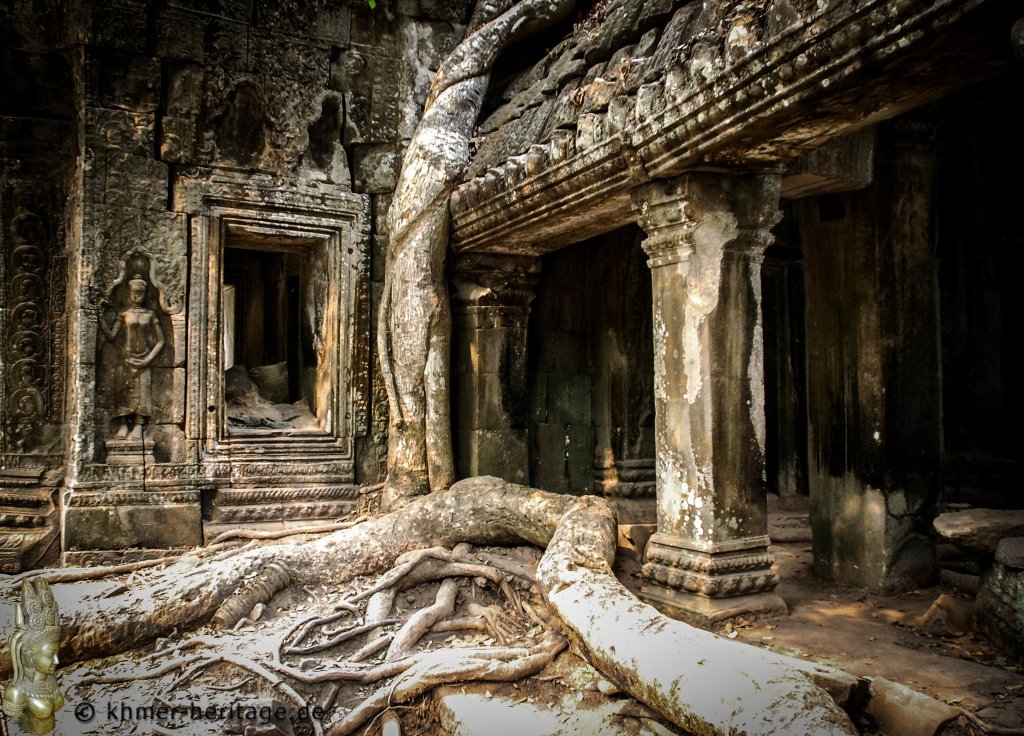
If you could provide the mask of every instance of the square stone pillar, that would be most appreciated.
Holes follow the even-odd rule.
[[[453,363],[456,453],[456,469],[460,477],[491,475],[516,483],[529,483],[528,401],[527,396],[527,334],[529,307],[540,270],[540,260],[534,257],[484,254],[468,254],[457,259],[453,281]]]
[[[942,395],[937,242],[934,228],[935,126],[926,113],[918,112],[880,126],[874,183],[864,190],[797,202],[795,207],[805,262],[806,292],[809,481],[815,576],[848,584],[883,589],[911,589],[933,584],[937,576],[932,527],[942,488]]]
[[[652,275],[654,349],[655,431],[658,529],[647,546],[643,573],[647,580],[643,597],[669,613],[703,625],[742,615],[779,615],[788,612],[784,602],[773,591],[778,581],[768,549],[764,448],[765,436],[762,330],[760,312],[760,269],[764,250],[772,239],[769,229],[778,221],[779,178],[772,176],[728,176],[697,173],[646,185],[634,191],[632,202],[648,238],[643,242]]]

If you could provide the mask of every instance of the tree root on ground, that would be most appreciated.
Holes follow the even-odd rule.
[[[403,658],[409,655],[414,647],[430,630],[439,621],[449,616],[454,612],[456,599],[459,589],[457,580],[449,577],[440,584],[434,604],[418,611],[405,622],[396,634],[389,647],[385,656],[385,661]]]
[[[520,612],[553,637],[550,628],[564,625],[581,654],[615,684],[685,731],[702,734],[799,732],[850,735],[856,733],[843,709],[860,682],[850,675],[715,636],[665,617],[627,592],[610,573],[616,538],[615,515],[603,499],[551,495],[491,478],[475,478],[455,484],[449,491],[419,498],[395,512],[316,539],[255,547],[220,562],[182,561],[164,568],[132,571],[138,582],[112,595],[84,586],[54,585],[62,615],[62,661],[67,662],[138,648],[155,639],[208,624],[221,604],[263,577],[272,561],[288,572],[291,587],[341,585],[365,574],[388,572],[374,585],[347,600],[365,601],[364,624],[389,618],[395,592],[423,576],[432,580],[449,565],[479,564],[446,549],[461,542],[483,545],[528,543],[547,548],[536,572],[536,598],[509,595],[507,570],[487,578],[519,629]],[[390,632],[367,643],[353,642],[354,659],[324,671],[302,670],[278,659],[260,666],[304,687],[337,683],[373,684],[402,675],[400,681],[383,685],[370,699],[376,704],[406,700],[443,678],[497,677],[520,671],[518,660],[538,662],[549,656],[536,642],[504,648],[519,653],[496,664],[492,647],[423,652],[375,665],[368,660],[393,642]],[[369,703],[355,716],[348,714],[346,724],[373,718]],[[491,636],[498,641],[509,633],[491,621]],[[459,614],[431,625],[434,632],[459,619]],[[513,581],[525,590],[528,575]]]
[[[458,649],[430,652],[419,656],[415,665],[409,668],[393,683],[379,688],[343,718],[328,729],[328,736],[346,736],[389,707],[409,702],[442,685],[470,681],[516,681],[537,673],[549,664],[567,645],[567,641],[561,636],[551,636],[532,648],[524,651],[520,649],[491,649],[481,656],[468,656]]]

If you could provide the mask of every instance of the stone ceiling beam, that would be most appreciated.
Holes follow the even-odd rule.
[[[919,106],[1008,68],[1013,58],[1010,30],[1019,13],[1010,0],[840,0],[811,16],[797,20],[781,30],[756,29],[768,38],[741,51],[726,48],[726,58],[696,42],[689,59],[670,68],[657,82],[641,86],[635,96],[621,98],[604,113],[581,115],[575,133],[565,130],[459,187],[452,197],[453,245],[456,252],[498,252],[539,255],[633,222],[628,191],[642,182],[695,170],[750,172],[781,171],[785,163],[833,139]]]

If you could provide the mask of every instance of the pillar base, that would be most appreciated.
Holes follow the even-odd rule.
[[[106,465],[120,465],[152,467],[157,463],[154,453],[155,442],[151,438],[137,439],[123,438],[125,439],[110,439],[105,442],[105,446],[107,454]]]
[[[728,598],[711,598],[670,588],[654,583],[648,583],[641,588],[641,598],[666,615],[696,626],[705,627],[738,618],[757,619],[778,617],[788,615],[788,608],[785,602],[778,594],[771,592],[737,596]]]
[[[700,625],[711,624],[738,617],[765,617],[786,615],[788,610],[784,602],[774,591],[779,579],[771,568],[773,559],[768,550],[769,537],[761,536],[718,542],[699,542],[661,533],[653,534],[645,550],[643,574],[647,581],[641,592],[642,597],[667,614]]]

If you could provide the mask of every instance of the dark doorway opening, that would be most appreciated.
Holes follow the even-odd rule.
[[[544,256],[536,298],[531,307],[529,336],[530,430],[530,483],[550,491],[600,494],[611,498],[617,509],[620,523],[649,523],[655,520],[654,361],[650,274],[639,228],[632,225]]]
[[[305,258],[301,249],[280,249],[248,248],[243,246],[224,248],[223,335],[225,379],[224,395],[229,429],[306,429],[318,427],[302,378],[313,351],[303,338],[301,326],[301,309]]]
[[[805,353],[803,265],[795,228],[786,228],[786,221],[793,222],[793,217],[787,217],[780,227],[779,242],[766,250],[762,270],[762,308],[764,351],[765,411],[766,428],[765,441],[765,469],[768,490],[783,497],[808,496],[807,462],[806,357]]]

